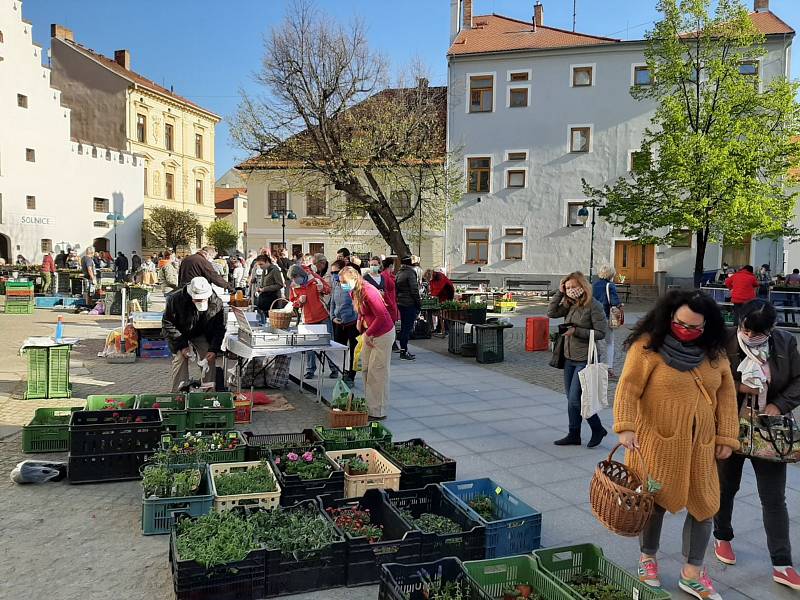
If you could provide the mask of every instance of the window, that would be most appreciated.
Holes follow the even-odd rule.
[[[325,191],[306,191],[306,215],[309,216],[322,217],[326,216],[326,212]]]
[[[673,233],[671,244],[672,247],[689,248],[691,247],[692,236],[692,232],[688,230],[681,230]]]
[[[270,190],[268,193],[268,212],[270,213],[276,212],[283,213],[287,211],[287,191],[278,191]]]
[[[487,192],[491,191],[490,190],[491,158],[487,157],[468,158],[468,169],[467,176],[468,186],[467,191],[476,193]]]
[[[24,108],[28,108],[28,97],[25,95],[21,94],[17,94],[17,99],[18,107]]]
[[[470,99],[469,112],[491,112],[493,109],[493,75],[486,76],[470,76]]]
[[[148,170],[146,166],[143,170],[143,192],[146,197],[148,194]]]
[[[629,171],[632,173],[639,173],[647,170],[650,164],[650,153],[646,151],[630,151]]]
[[[95,221],[93,224],[94,227],[99,228],[110,228],[110,225],[108,221]]]
[[[571,81],[573,87],[584,87],[593,85],[593,66],[576,66],[572,68],[572,74]]]
[[[92,158],[97,158],[97,149],[96,147],[92,147],[92,154],[91,152]]]
[[[309,243],[308,248],[309,246],[309,253],[314,254],[324,254],[324,243]]]
[[[527,160],[527,151],[510,151],[507,155],[507,161],[523,161]]]
[[[528,100],[529,90],[526,86],[525,88],[514,88],[510,89],[509,94],[509,107],[528,107]]]
[[[641,86],[647,86],[651,85],[652,81],[652,77],[650,69],[648,66],[644,65],[645,66],[634,66],[633,79],[633,85],[638,87]]]
[[[35,150],[30,148],[26,148],[26,161],[31,162],[35,162],[36,158],[35,157]]]
[[[569,202],[567,209],[567,225],[571,227],[582,227],[585,225],[581,221],[578,216],[578,211],[584,206],[584,202]]]
[[[522,236],[524,235],[524,231],[523,228],[519,227],[520,228],[506,228],[505,231],[505,236],[513,237]]]
[[[137,141],[143,143],[146,141],[146,116],[142,114],[137,114],[137,120],[136,131]]]
[[[390,201],[390,205],[394,214],[398,217],[403,217],[407,215],[411,212],[411,203],[410,192],[403,190],[396,190],[391,193]]]
[[[195,134],[195,157],[203,159],[203,134]]]
[[[345,200],[345,208],[347,217],[363,217],[366,212],[364,207],[362,203],[355,197],[347,193]]]
[[[165,173],[165,179],[166,199],[174,199],[174,173]]]
[[[53,249],[53,244],[52,239],[41,239],[41,251],[44,252],[51,252]]]
[[[174,148],[173,143],[173,133],[174,129],[172,124],[166,123],[165,126],[165,146],[166,150],[172,152]]]
[[[746,61],[739,64],[739,71],[740,75],[747,76],[752,76],[757,77],[759,73],[758,63],[753,61]]]
[[[520,71],[518,72],[511,72],[509,76],[509,81],[528,81],[530,77],[528,71]]]
[[[465,263],[470,264],[488,264],[488,251],[489,229],[466,229],[466,252]]]
[[[523,260],[523,242],[505,242],[504,247],[504,260]]]
[[[521,169],[517,169],[513,170],[507,170],[507,188],[524,188],[526,184],[526,171]]]
[[[35,210],[36,208],[36,197],[34,196],[28,195],[30,196],[26,196],[26,208],[29,210]]]
[[[203,180],[197,179],[195,182],[195,196],[196,204],[203,204]]]
[[[95,212],[108,213],[110,210],[110,204],[109,199],[97,197],[93,198],[93,211]]]
[[[570,152],[577,153],[588,153],[590,150],[590,143],[591,127],[570,127]]]

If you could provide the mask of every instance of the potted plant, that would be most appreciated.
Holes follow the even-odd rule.
[[[315,453],[314,450],[308,450],[300,454],[293,452],[287,452],[284,456],[276,455],[273,462],[284,475],[296,475],[303,480],[310,480],[326,478],[333,468],[330,463],[323,455]]]
[[[383,526],[372,522],[371,512],[368,508],[355,507],[328,508],[328,513],[336,525],[345,533],[355,538],[365,537],[370,545],[382,541],[383,535]]]

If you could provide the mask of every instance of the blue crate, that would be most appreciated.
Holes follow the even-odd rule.
[[[470,516],[486,526],[486,559],[526,554],[541,547],[541,513],[522,501],[489,478],[466,480],[451,482],[444,482],[440,484],[447,495],[454,499],[458,505],[466,509]],[[497,509],[498,519],[494,521],[486,521],[468,506],[469,501],[480,495],[489,496]]]
[[[52,308],[62,303],[63,298],[58,296],[36,296],[35,299],[35,304],[37,308]]]
[[[63,297],[60,305],[67,307],[74,307],[85,306],[86,304],[85,300],[81,298]]]
[[[170,358],[172,355],[168,347],[167,348],[145,349],[140,349],[140,358]]]

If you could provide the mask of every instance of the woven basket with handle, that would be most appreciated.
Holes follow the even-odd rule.
[[[270,324],[274,329],[287,329],[290,325],[293,314],[292,312],[286,312],[279,310],[273,309],[275,302],[282,301],[288,304],[288,300],[284,298],[276,298],[272,303],[268,312]]]
[[[606,528],[619,535],[629,537],[637,536],[644,528],[654,509],[654,495],[647,490],[647,466],[639,449],[635,449],[643,468],[646,477],[644,481],[625,464],[613,460],[614,454],[622,445],[618,443],[612,450],[607,458],[598,464],[590,484],[590,502],[593,513]]]
[[[368,425],[368,412],[351,411],[352,407],[353,393],[351,392],[348,397],[346,410],[332,410],[329,412],[330,418],[329,420],[331,428],[355,427],[359,427]]]

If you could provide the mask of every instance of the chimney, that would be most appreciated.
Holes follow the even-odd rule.
[[[463,29],[472,29],[472,0],[463,0]]]
[[[754,10],[757,12],[769,12],[769,0],[754,0]]]
[[[116,50],[114,54],[114,61],[121,66],[127,70],[130,70],[131,65],[130,62],[130,51],[126,49]]]
[[[61,40],[65,40],[74,42],[74,36],[72,30],[63,26],[56,24],[51,24],[51,37],[56,38]]]
[[[544,12],[543,6],[541,2],[537,1],[534,7],[534,28],[543,26],[543,10]]]

